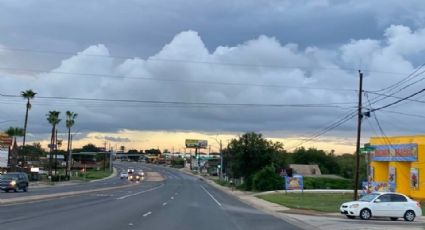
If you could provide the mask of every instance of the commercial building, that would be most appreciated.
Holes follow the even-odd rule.
[[[370,140],[370,147],[372,150],[370,153],[371,162],[370,175],[370,180],[377,182],[385,182],[394,187],[396,192],[400,192],[418,200],[425,200],[425,135],[419,135],[415,136],[378,137],[372,137]]]

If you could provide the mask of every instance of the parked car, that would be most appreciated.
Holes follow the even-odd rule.
[[[27,193],[28,189],[29,183],[27,174],[22,172],[9,172],[9,173],[1,175],[0,176],[0,189],[8,193],[11,189],[15,192],[18,190],[22,190]]]
[[[123,171],[123,172],[120,173],[120,179],[128,178],[128,173]]]
[[[340,208],[341,213],[346,215],[348,218],[352,219],[358,216],[362,219],[366,220],[372,217],[388,217],[394,221],[400,218],[404,218],[405,221],[413,221],[416,216],[422,216],[422,212],[421,207],[419,202],[415,201],[404,195],[399,193],[387,192],[373,192],[375,193],[368,194],[362,197],[358,200],[345,203],[342,204]]]

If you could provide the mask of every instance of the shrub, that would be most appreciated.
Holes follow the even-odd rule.
[[[184,164],[185,162],[183,158],[177,158],[172,160],[171,161],[171,166],[177,168],[183,168],[184,166]]]
[[[283,188],[283,178],[280,176],[275,172],[275,168],[271,166],[266,166],[255,174],[253,178],[253,189],[257,191],[262,191],[279,190]]]
[[[311,177],[304,177],[304,189],[352,189],[353,183],[352,185],[352,180],[344,179],[329,178]]]

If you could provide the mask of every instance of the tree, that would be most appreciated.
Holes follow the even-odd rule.
[[[266,166],[255,174],[253,178],[253,189],[257,191],[262,191],[281,190],[283,187],[283,178],[277,174],[275,168],[272,166]]]
[[[283,153],[283,147],[282,143],[269,141],[261,136],[263,135],[252,132],[250,133],[246,133],[237,139],[234,139],[230,142],[225,154],[228,155],[225,157],[231,156],[231,163],[230,168],[234,177],[243,177],[245,189],[250,190],[252,189],[252,179],[254,174],[265,167],[269,165],[273,165],[273,159],[276,159],[276,156]]]
[[[76,117],[78,116],[78,114],[70,111],[66,111],[66,126],[68,129],[68,135],[67,150],[68,158],[67,156],[66,167],[65,173],[66,171],[66,177],[68,174],[68,170],[70,170],[70,164],[71,158],[70,154],[71,146],[71,128],[74,126]]]
[[[21,92],[21,96],[25,99],[27,100],[26,109],[25,119],[24,123],[23,136],[23,146],[25,146],[26,138],[26,134],[28,119],[28,115],[29,111],[31,108],[31,100],[34,98],[37,93],[36,93],[30,89],[29,90],[23,91]]]
[[[82,152],[100,152],[98,147],[97,147],[93,144],[90,143],[82,147]]]
[[[11,154],[12,156],[12,163],[11,161],[12,167],[12,171],[15,171],[16,169],[17,162],[16,161],[17,157],[17,153],[18,149],[17,148],[17,144],[16,137],[25,135],[24,134],[24,129],[17,127],[9,127],[5,132],[8,136],[13,138],[13,146]]]
[[[52,174],[52,162],[53,158],[52,156],[56,138],[55,139],[55,134],[57,123],[58,125],[61,120],[62,119],[59,119],[60,112],[58,111],[50,111],[48,112],[50,113],[46,114],[47,118],[47,121],[52,125],[51,136],[50,148],[49,161],[49,176],[53,175]]]
[[[338,174],[340,171],[339,166],[335,159],[334,155],[332,153],[328,154],[327,155],[325,151],[312,148],[306,149],[302,147],[295,150],[292,155],[292,159],[295,164],[317,164],[323,174]]]

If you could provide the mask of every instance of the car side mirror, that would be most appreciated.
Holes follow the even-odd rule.
[[[382,201],[379,199],[377,199],[373,202],[376,203],[380,203]]]

